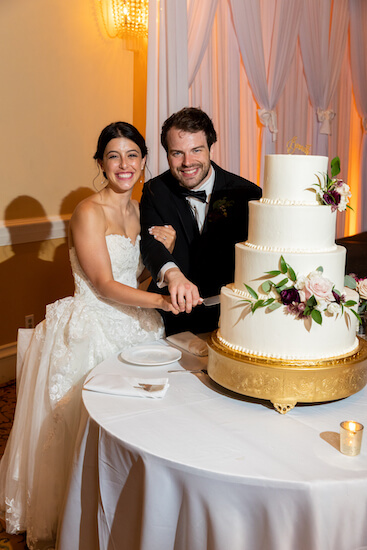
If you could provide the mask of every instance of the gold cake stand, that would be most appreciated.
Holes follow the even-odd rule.
[[[285,414],[295,406],[297,402],[312,403],[332,401],[347,397],[361,390],[367,384],[367,341],[360,338],[358,349],[349,355],[322,360],[308,360],[310,361],[272,359],[243,353],[232,350],[220,342],[217,336],[217,332],[213,332],[208,343],[208,374],[215,382],[224,387],[240,394],[261,399],[270,400],[276,410],[281,414]]]

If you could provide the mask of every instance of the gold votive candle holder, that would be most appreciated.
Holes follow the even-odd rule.
[[[359,454],[361,449],[362,438],[364,426],[360,423],[355,421],[344,421],[340,423],[340,449],[341,453],[350,456],[355,456]]]

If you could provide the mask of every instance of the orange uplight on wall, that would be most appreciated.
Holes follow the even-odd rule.
[[[148,37],[148,0],[99,0],[101,8],[103,20],[108,35],[112,38],[125,38],[129,39],[134,38],[139,39]]]

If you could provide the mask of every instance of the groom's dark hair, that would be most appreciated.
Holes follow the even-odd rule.
[[[205,133],[209,150],[217,140],[217,136],[211,119],[205,112],[198,108],[190,107],[186,107],[172,115],[165,121],[162,127],[161,138],[161,142],[166,152],[168,152],[167,137],[167,133],[171,128],[175,128],[191,133],[195,133],[201,131]]]

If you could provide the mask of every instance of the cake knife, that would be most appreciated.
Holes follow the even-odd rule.
[[[211,306],[220,304],[220,295],[215,295],[217,296],[213,296],[205,298],[204,298],[202,303],[206,306]]]

